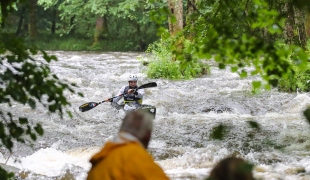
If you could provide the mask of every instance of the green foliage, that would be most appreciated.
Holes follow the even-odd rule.
[[[12,10],[17,8],[16,7],[17,1],[15,0],[1,0],[0,5],[0,21],[1,25],[0,27],[3,27],[7,17]],[[21,0],[19,1],[20,3],[25,2],[25,0]]]
[[[39,51],[33,46],[29,46],[27,47],[23,39],[13,37],[10,34],[0,33],[0,53],[2,54],[0,58],[0,64],[2,68],[2,72],[0,76],[2,86],[0,89],[0,103],[7,103],[10,107],[13,101],[29,106],[34,110],[39,102],[51,112],[59,112],[62,117],[62,107],[65,106],[70,105],[64,95],[64,91],[68,90],[74,92],[72,88],[75,84],[67,84],[59,80],[57,76],[52,74],[48,64],[52,61],[58,59],[54,56],[49,56],[45,51],[40,51],[44,59],[44,61],[35,60],[31,55],[36,55]],[[13,146],[13,139],[23,143],[26,141],[25,137],[29,136],[32,141],[36,140],[38,135],[43,135],[44,131],[39,123],[34,126],[35,127],[29,125],[28,119],[24,117],[15,117],[9,112],[0,111],[0,116],[2,120],[0,123],[0,138],[3,145],[11,151]],[[44,96],[48,98],[43,98]]]
[[[75,41],[78,39],[84,39],[84,43],[79,43],[78,47],[73,47],[63,42],[61,48],[64,50],[71,49],[82,50],[117,50],[144,51],[149,43],[151,43],[157,40],[156,33],[155,23],[151,22],[148,12],[155,7],[145,1],[131,0],[120,0],[122,1],[104,0],[100,1],[94,0],[85,1],[81,0],[64,1],[48,0],[39,0],[38,4],[45,9],[43,17],[46,17],[45,22],[47,19],[46,13],[53,13],[50,9],[56,9],[59,16],[57,19],[57,34],[59,34],[63,37],[68,35],[78,37]],[[95,30],[97,18],[100,17],[104,18],[104,26],[101,34],[95,34],[99,32]],[[94,35],[99,38],[99,44],[95,42],[94,46],[88,45],[90,40],[92,43]],[[57,40],[65,41],[66,37]],[[108,47],[112,44],[112,48]],[[48,22],[48,23],[50,27],[50,22]]]
[[[0,80],[0,103],[11,107],[13,102],[17,102],[35,109],[38,104],[40,104],[51,112],[58,112],[62,118],[63,114],[63,107],[70,105],[63,92],[68,91],[74,93],[73,87],[76,85],[72,84],[69,84],[60,80],[57,76],[52,73],[48,65],[52,61],[56,61],[57,57],[48,55],[45,51],[42,51],[30,43],[26,43],[24,39],[17,37],[10,33],[5,33],[1,27],[0,32],[0,65],[1,69]],[[0,110],[0,137],[1,141],[0,146],[7,148],[11,153],[15,141],[23,143],[30,143],[35,141],[38,135],[41,136],[45,133],[42,127],[38,122],[31,125],[26,117],[20,117],[4,110]],[[0,179],[8,179],[13,177],[13,173],[8,173],[0,167]],[[36,60],[33,55],[41,55],[44,60]],[[5,8],[3,3],[0,8]],[[10,3],[5,6],[12,6]]]
[[[76,51],[86,51],[84,50],[93,51],[141,51],[143,47],[142,47],[136,42],[130,38],[126,39],[127,40],[119,39],[112,39],[102,40],[95,44],[93,44],[92,40],[88,38],[80,38],[76,36],[69,35],[65,35],[61,37],[56,35],[41,35],[38,39],[30,41],[33,43],[38,47],[39,47],[44,50],[53,50]]]
[[[158,59],[158,60],[151,62],[148,67],[147,76],[151,78],[157,78],[176,79],[181,79],[182,77],[182,75],[180,71],[180,67],[179,62],[172,62],[171,60],[163,59]]]
[[[278,79],[288,74],[294,67],[303,68],[307,65],[308,57],[303,47],[299,44],[283,45],[283,31],[285,24],[285,13],[281,13],[286,2],[277,2],[275,6],[272,1],[262,0],[248,1],[244,0],[220,1],[212,0],[214,1],[197,1],[196,6],[197,10],[191,14],[188,14],[187,24],[184,28],[175,38],[174,42],[183,42],[184,48],[176,50],[179,43],[175,43],[175,47],[170,48],[179,61],[184,64],[192,58],[187,58],[186,53],[204,59],[210,59],[212,56],[219,65],[219,69],[229,66],[243,78],[249,75],[259,75],[268,83],[265,87],[278,86]],[[248,73],[246,67],[254,67],[254,69]],[[161,27],[158,31],[162,31],[162,22],[157,21]],[[293,4],[300,7],[300,2],[294,2]],[[170,14],[162,12],[162,16],[167,16]],[[164,19],[158,17],[160,14],[156,14],[156,19]],[[184,37],[189,37],[188,43]],[[258,82],[254,86],[259,87]]]
[[[209,66],[201,61],[195,60],[190,60],[186,62],[172,61],[172,53],[170,49],[171,44],[170,41],[159,41],[154,43],[149,46],[146,52],[151,53],[152,55],[148,64],[148,67],[146,72],[148,77],[153,78],[158,78],[175,79],[173,80],[182,79],[188,79],[199,76],[205,74],[209,72]],[[194,58],[189,56],[188,58]]]
[[[296,92],[297,90],[300,92],[309,92],[310,90],[310,64],[309,66],[308,64],[307,69],[300,69],[296,67],[292,68],[294,69],[288,73],[287,76],[280,78],[279,83],[278,89],[281,91],[290,92]]]
[[[12,179],[14,178],[14,173],[9,173],[4,169],[0,167],[0,178],[1,180]]]

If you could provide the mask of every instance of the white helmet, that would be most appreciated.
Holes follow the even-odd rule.
[[[135,74],[131,74],[130,76],[129,74],[129,78],[128,81],[138,81],[138,79],[136,75]]]

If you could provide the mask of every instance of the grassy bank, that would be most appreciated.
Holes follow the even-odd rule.
[[[98,43],[94,44],[93,39],[89,38],[85,38],[76,36],[65,36],[53,35],[50,35],[46,36],[41,36],[34,40],[27,39],[29,40],[26,40],[33,43],[39,48],[45,50],[53,50],[76,51],[144,51],[148,47],[145,44],[141,45],[138,42],[131,39],[101,39]]]

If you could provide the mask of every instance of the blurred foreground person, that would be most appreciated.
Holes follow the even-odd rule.
[[[209,177],[205,180],[254,180],[253,174],[252,173],[253,165],[250,164],[243,160],[244,159],[233,157],[229,157],[222,160],[215,166],[211,172]]]
[[[153,121],[149,114],[139,111],[130,111],[124,118],[117,137],[112,141],[106,143],[101,151],[93,156],[90,161],[93,167],[89,171],[87,180],[168,180],[168,178],[160,167],[154,161],[150,154],[146,150],[150,141]]]

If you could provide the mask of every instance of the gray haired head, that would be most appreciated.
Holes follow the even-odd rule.
[[[142,111],[132,111],[127,114],[123,120],[122,124],[120,128],[120,131],[124,131],[131,134],[136,137],[146,146],[145,148],[147,148],[148,142],[149,142],[152,129],[153,125],[153,118],[148,114]]]

